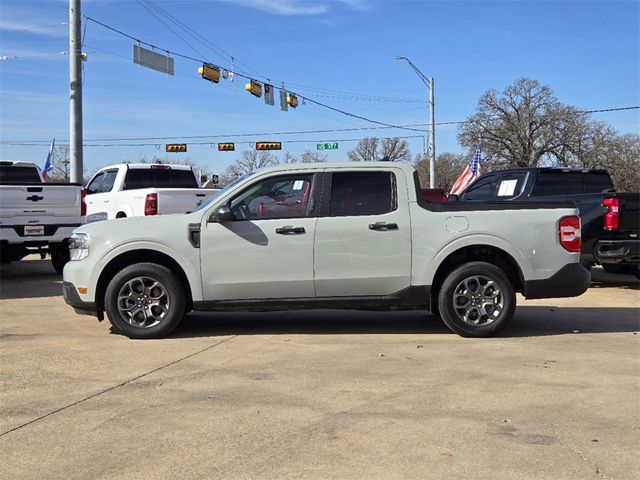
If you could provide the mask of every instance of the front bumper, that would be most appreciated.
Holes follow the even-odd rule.
[[[64,301],[73,308],[75,312],[82,315],[87,315],[96,317],[101,321],[103,318],[103,313],[98,311],[96,304],[93,302],[87,302],[82,300],[79,295],[75,286],[70,282],[63,282],[62,286]]]
[[[546,279],[525,281],[524,288],[524,294],[525,298],[530,299],[571,297],[578,296],[585,292],[589,286],[591,278],[590,272],[581,263],[572,263],[566,265],[552,276]]]
[[[594,250],[594,256],[597,262],[601,264],[640,264],[640,239],[623,239],[621,240],[603,240],[597,241]]]

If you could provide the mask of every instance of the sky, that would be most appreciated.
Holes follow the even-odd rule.
[[[219,174],[244,151],[260,141],[281,141],[284,149],[297,156],[306,150],[317,151],[317,143],[338,142],[338,150],[325,151],[331,161],[342,161],[361,137],[405,136],[414,155],[424,151],[426,132],[389,128],[338,112],[313,102],[385,124],[402,125],[428,123],[428,89],[407,63],[394,57],[407,56],[426,76],[434,78],[436,123],[462,121],[474,113],[480,96],[489,89],[501,90],[520,77],[530,77],[550,87],[561,102],[586,110],[640,106],[640,1],[498,1],[270,0],[83,0],[81,13],[135,38],[195,60],[174,55],[176,73],[171,76],[132,63],[133,40],[83,17],[83,51],[87,53],[83,81],[84,166],[89,172],[106,165],[160,156],[178,160],[189,159]],[[52,138],[59,144],[69,143],[68,0],[0,1],[0,158],[44,163]],[[245,91],[243,74],[310,98],[285,112],[271,105]],[[592,118],[610,123],[621,133],[640,133],[640,110],[594,114]],[[436,152],[466,153],[457,142],[457,125],[436,126]],[[203,60],[235,72],[234,81],[222,80],[217,85],[202,79],[196,71]],[[188,152],[165,154],[165,143],[188,143]],[[236,142],[236,152],[217,152],[217,142]],[[281,132],[357,129],[356,130],[287,134]]]

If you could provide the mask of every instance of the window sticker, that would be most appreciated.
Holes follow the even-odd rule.
[[[518,181],[516,178],[511,180],[503,180],[500,184],[498,193],[498,197],[507,196],[513,196],[515,191],[516,186]]]
[[[294,183],[292,190],[295,191],[302,190],[302,189],[304,185],[304,180],[296,180]]]

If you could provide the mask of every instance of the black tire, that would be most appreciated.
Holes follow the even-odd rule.
[[[438,304],[440,316],[446,325],[453,331],[464,337],[487,337],[495,333],[510,321],[514,314],[516,303],[514,287],[501,269],[491,264],[477,261],[464,264],[452,271],[445,279],[438,293]]]
[[[633,275],[637,273],[638,267],[633,265],[617,264],[603,264],[602,266],[605,271],[609,273],[616,274],[626,274]]]
[[[127,218],[127,215],[123,212],[118,212],[115,218],[117,219],[122,218]]]
[[[116,274],[108,285],[105,296],[105,310],[112,325],[119,332],[133,339],[144,339],[161,338],[169,334],[181,321],[185,314],[185,297],[184,288],[177,276],[170,270],[163,266],[151,263],[138,263],[125,268]]]
[[[52,264],[55,270],[58,274],[62,274],[65,265],[70,259],[70,252],[67,244],[65,242],[64,244],[52,245],[49,246]]]

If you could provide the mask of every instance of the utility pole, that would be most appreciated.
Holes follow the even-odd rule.
[[[82,67],[81,44],[81,0],[69,0],[69,55],[70,89],[70,142],[71,182],[76,183],[83,183],[83,148],[82,115]]]
[[[431,123],[430,132],[431,139],[430,144],[430,188],[434,189],[436,185],[436,181],[435,138],[435,119],[434,86],[434,77],[429,77],[430,93],[430,125]]]
[[[407,57],[401,56],[396,56],[395,60],[404,60],[408,62],[411,67],[419,77],[427,86],[429,90],[430,141],[429,156],[430,160],[429,167],[430,172],[429,183],[430,188],[435,188],[436,184],[435,155],[435,111],[434,88],[434,77],[427,78]]]

